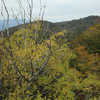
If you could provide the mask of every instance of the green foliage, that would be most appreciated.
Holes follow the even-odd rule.
[[[0,92],[2,93],[1,95],[1,99],[6,97],[10,99],[24,99],[41,98],[40,96],[38,97],[39,94],[41,94],[41,96],[45,98],[45,94],[49,99],[51,97],[51,93],[55,92],[55,90],[52,90],[52,87],[54,87],[59,78],[63,76],[65,72],[65,69],[69,69],[69,65],[68,63],[72,56],[73,58],[74,56],[69,50],[67,43],[63,44],[64,41],[67,41],[65,40],[63,32],[61,32],[57,33],[50,38],[50,40],[44,40],[41,44],[37,44],[39,40],[38,37],[38,32],[36,35],[36,39],[35,41],[35,36],[34,29],[36,29],[35,25],[29,26],[31,25],[28,25],[29,29],[22,29],[18,31],[16,31],[13,35],[1,42],[2,46],[1,48],[2,50],[2,56],[1,61],[2,67],[0,70],[0,79],[2,84],[1,88],[3,89]],[[39,27],[38,25],[37,30],[40,30],[40,26],[42,26],[38,23]],[[44,64],[46,62],[45,67],[42,68],[44,69],[41,69]],[[50,58],[47,63],[46,60],[50,57]],[[34,77],[32,76],[36,77],[32,80],[30,80]],[[50,95],[48,91],[53,91],[50,93]],[[48,95],[48,96],[46,95],[47,93]]]
[[[79,36],[86,30],[90,27],[99,23],[100,23],[100,17],[98,16],[87,16],[89,17],[79,19],[79,20],[66,21],[64,22],[54,23],[47,21],[41,21],[42,28],[41,26],[42,30],[39,35],[40,37],[43,36],[43,32],[46,31],[45,37],[43,38],[48,38],[53,34],[57,33],[63,30],[66,30],[67,28],[67,32],[66,36],[70,42],[73,38],[74,39],[78,36]],[[20,27],[24,27],[28,24],[27,23],[24,25],[20,25],[10,28],[9,29],[10,35],[11,35],[15,32],[19,30]],[[7,32],[6,32],[7,30],[4,31],[4,36],[7,36]],[[36,23],[36,21],[32,22],[35,23]]]
[[[84,41],[87,45],[88,44],[87,50],[91,53],[99,53],[100,55],[100,24],[97,25],[92,27],[88,29],[88,30],[83,33],[82,37],[83,43]]]
[[[37,23],[32,24],[28,24],[27,28],[23,28],[18,31],[16,31],[12,36],[0,40],[1,46],[0,45],[1,50],[0,55],[1,59],[0,74],[0,99],[3,100],[34,100],[80,100],[91,99],[89,100],[97,99],[99,98],[100,82],[100,77],[99,79],[100,72],[99,68],[100,64],[99,59],[100,61],[100,56],[97,54],[90,54],[85,50],[85,46],[83,46],[79,45],[72,50],[71,51],[68,45],[69,45],[65,36],[66,31],[64,30],[53,35],[48,39],[43,39],[42,42],[39,34],[40,34],[42,30],[41,29],[41,23],[37,21]]]
[[[93,26],[89,28],[89,29],[84,32],[83,33],[83,34],[72,41],[72,45],[75,44],[73,45],[80,43],[82,45],[87,45],[86,49],[90,52],[88,53],[99,53],[100,55],[100,24]]]

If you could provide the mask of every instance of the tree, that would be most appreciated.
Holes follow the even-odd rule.
[[[48,38],[44,38],[46,31],[46,29],[43,33],[42,28],[43,28],[40,19],[36,20],[32,22],[32,15],[33,1],[31,0],[31,3],[27,0],[29,7],[29,17],[30,21],[27,25],[25,22],[25,10],[22,5],[21,1],[19,0],[19,4],[21,12],[22,19],[24,23],[24,25],[17,31],[12,35],[10,37],[9,32],[9,28],[7,28],[7,36],[3,38],[3,33],[0,39],[0,99],[3,100],[34,100],[51,100],[49,99],[56,100],[80,100],[84,99],[89,100],[96,99],[100,98],[99,95],[100,83],[99,78],[97,74],[93,72],[94,70],[99,73],[99,64],[100,66],[99,60],[99,56],[94,54],[89,55],[87,51],[84,49],[85,47],[80,45],[74,49],[74,53],[69,47],[69,44],[65,36],[66,31],[64,30],[60,32],[53,34]],[[9,19],[9,14],[6,6],[4,0],[2,0],[3,5],[7,14],[7,25],[8,27]],[[76,60],[77,64],[71,63],[70,65],[70,62],[74,59]],[[16,16],[13,11],[13,16],[16,21],[18,21]],[[89,70],[91,71],[87,73],[86,74],[84,69]],[[41,13],[40,13],[38,18],[40,18]],[[40,8],[40,12],[41,12],[42,9],[43,8]],[[86,59],[88,59],[88,62],[86,62]],[[94,68],[94,64],[95,66],[97,69]],[[3,11],[1,14],[2,14],[3,17]],[[40,3],[41,5],[41,0]],[[91,58],[96,58],[94,59]],[[79,67],[78,69],[76,68]]]
[[[9,26],[8,28],[9,20],[9,13],[8,11],[5,3],[4,0],[2,0],[3,5],[7,14],[7,37],[3,37],[3,34],[2,36],[0,45],[1,51],[1,66],[0,73],[1,87],[0,93],[1,99],[7,98],[12,99],[23,99],[30,98],[30,99],[38,97],[40,95],[44,96],[45,95],[49,93],[47,92],[52,90],[51,89],[59,77],[61,77],[63,74],[64,69],[62,68],[63,64],[62,62],[65,62],[67,65],[67,63],[72,55],[71,54],[68,50],[67,46],[66,39],[64,36],[64,31],[62,32],[60,32],[50,37],[51,38],[47,40],[43,40],[43,37],[45,35],[45,31],[43,34],[42,32],[43,36],[40,38],[37,37],[39,37],[39,33],[41,30],[42,23],[41,25],[40,20],[40,19],[37,20],[32,23],[32,15],[33,1],[31,0],[31,3],[27,0],[29,7],[29,13],[30,23],[27,25],[25,25],[25,10],[22,5],[21,1],[19,0],[19,4],[21,12],[22,19],[24,23],[25,26],[24,27],[20,27],[19,31],[16,31],[11,37],[9,34]],[[64,54],[67,54],[66,50],[67,51],[68,51],[70,55],[68,59]],[[14,13],[13,15],[14,19],[18,22],[17,17]],[[40,12],[39,16],[39,18],[41,14]],[[2,15],[3,17],[3,13],[2,11]],[[23,18],[23,14],[24,12],[24,16]],[[42,8],[39,9],[42,10]],[[65,60],[66,57],[66,62]],[[63,43],[62,41],[63,39]]]

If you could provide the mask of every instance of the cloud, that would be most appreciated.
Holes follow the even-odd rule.
[[[45,14],[45,15],[44,19],[46,20],[55,21],[53,22],[58,21],[69,20],[78,18],[83,17],[90,15],[100,15],[100,0],[41,0],[42,2],[41,1],[41,6],[46,5]],[[35,17],[38,16],[40,7],[40,0],[33,0],[33,4],[34,6],[33,10],[33,14]],[[14,9],[19,9],[18,3],[16,1],[18,0],[10,0],[10,3],[9,0],[5,0],[6,3],[9,10],[10,10],[10,7],[14,7]],[[28,6],[27,4],[27,0],[21,0],[23,5],[27,11]],[[17,12],[16,10],[15,13]]]
[[[100,5],[100,0],[58,0],[60,1],[56,0],[47,0],[47,4],[48,4],[46,8],[46,14],[44,15],[48,16],[47,15],[51,16],[49,15],[54,16],[52,15],[56,16],[60,16],[58,17],[60,22],[61,21],[62,21],[66,18],[66,20],[70,20],[68,19],[70,18],[71,21],[71,18],[79,18],[83,16],[84,17],[90,15],[100,15],[99,10],[100,12],[100,8],[99,5],[100,7],[99,3]],[[55,22],[57,19],[58,18],[55,18]],[[61,16],[65,16],[65,17],[61,17]],[[71,16],[69,17],[66,16]]]

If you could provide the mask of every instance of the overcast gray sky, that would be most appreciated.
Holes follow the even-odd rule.
[[[46,20],[54,22],[68,21],[70,20],[77,19],[85,17],[92,15],[99,15],[100,17],[100,0],[41,0],[42,3],[42,7],[44,5],[46,5],[44,17],[44,20]],[[10,8],[13,7],[16,14],[18,9],[19,11],[19,9],[18,5],[17,0],[5,0],[5,2],[9,11],[10,15],[10,19],[11,18],[11,14],[12,16]],[[33,16],[38,17],[39,11],[39,5],[40,7],[39,2],[40,0],[33,0],[34,2]],[[23,4],[24,7],[27,8],[27,0],[21,0]],[[0,6],[0,12],[1,10],[1,4]],[[5,16],[7,15],[4,12]],[[1,20],[3,18],[1,17],[0,17]]]

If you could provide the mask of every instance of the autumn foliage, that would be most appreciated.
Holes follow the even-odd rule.
[[[83,46],[80,44],[76,45],[73,49],[70,49],[69,44],[66,38],[65,37],[66,31],[64,30],[58,33],[53,34],[49,39],[45,39],[41,40],[39,32],[43,29],[41,29],[41,24],[38,20],[38,27],[36,23],[31,25],[30,23],[27,27],[28,28],[23,28],[18,31],[17,31],[11,36],[7,38],[2,38],[0,41],[0,50],[1,48],[0,54],[1,60],[0,58],[1,63],[0,68],[0,99],[3,100],[33,100],[89,100],[97,100],[100,98],[99,93],[100,95],[100,77],[99,79],[100,71],[100,55],[96,53],[94,54],[89,54],[89,53],[86,49],[87,46]],[[37,28],[37,33],[36,31]]]

